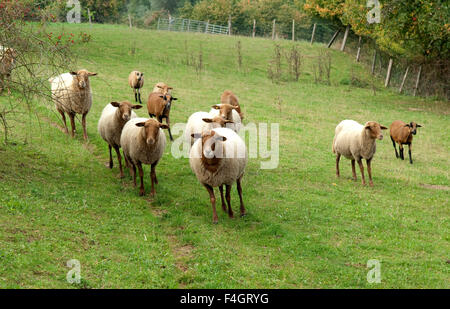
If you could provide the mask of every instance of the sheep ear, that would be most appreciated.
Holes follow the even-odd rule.
[[[77,74],[77,72],[71,71],[70,74],[76,76]]]
[[[384,126],[380,125],[380,128],[383,130],[387,130],[388,128]]]
[[[160,98],[165,98],[165,96],[163,95],[159,95]]]
[[[228,139],[226,137],[218,135],[216,135],[214,139],[217,141],[221,141],[224,142]]]
[[[133,104],[132,109],[140,109],[144,106],[140,105],[134,105]]]
[[[197,133],[193,133],[192,135],[191,133],[191,137],[195,139],[198,139],[202,137],[201,134]]]
[[[220,106],[218,105],[214,105],[211,107],[217,110],[221,109],[220,108]]]
[[[174,98],[173,96],[172,100],[176,100],[174,101],[178,100],[178,98]]]
[[[141,76],[144,76],[144,73],[141,73]]]
[[[161,124],[158,126],[162,129],[169,129],[169,126],[165,124]]]
[[[144,127],[145,126],[145,122],[139,122],[141,123],[136,123],[136,126],[139,127]]]
[[[159,85],[156,85],[157,88],[163,89],[163,87]]]
[[[213,121],[213,119],[207,118],[203,118],[202,120],[207,123],[212,123]]]
[[[88,74],[86,75],[91,76],[95,76],[99,73],[88,72]]]
[[[405,127],[410,127],[410,124],[406,124]]]
[[[173,90],[173,87],[167,87],[168,90]]]
[[[120,103],[118,102],[111,102],[110,104],[113,106],[118,108],[119,106],[120,108]]]
[[[416,123],[416,127],[423,127],[421,125],[417,124]]]

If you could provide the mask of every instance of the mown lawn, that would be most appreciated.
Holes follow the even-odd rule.
[[[267,76],[267,67],[273,53],[274,42],[264,39],[173,33],[129,29],[122,25],[51,25],[53,32],[88,32],[93,35],[91,43],[78,45],[79,66],[100,73],[91,79],[95,101],[88,117],[89,143],[83,141],[79,121],[76,139],[66,136],[58,128],[61,122],[54,108],[46,102],[34,102],[32,115],[24,110],[14,120],[10,144],[0,146],[0,288],[415,288],[446,288],[450,287],[449,240],[449,102],[403,96],[382,87],[382,81],[375,80],[376,95],[370,85],[362,89],[343,84],[352,74],[372,85],[371,78],[364,66],[355,63],[352,56],[330,49],[332,60],[331,85],[315,83],[313,65],[324,46],[297,43],[303,55],[302,72],[299,82],[272,83]],[[250,159],[243,182],[244,197],[248,216],[231,220],[220,210],[218,225],[212,225],[212,213],[207,192],[196,180],[186,158],[177,159],[172,156],[170,142],[157,169],[159,183],[155,200],[150,197],[149,167],[145,168],[147,197],[139,197],[129,178],[119,179],[117,166],[111,171],[105,167],[108,157],[107,146],[97,133],[97,121],[104,106],[112,100],[133,100],[133,94],[127,83],[128,73],[136,68],[145,72],[144,99],[157,81],[164,81],[175,88],[174,93],[179,99],[172,108],[171,123],[183,123],[195,111],[208,111],[211,105],[218,103],[221,92],[229,88],[239,95],[247,123],[280,123],[280,157],[278,169],[260,170],[260,159]],[[423,125],[414,139],[413,156],[414,164],[397,160],[387,132],[383,141],[378,141],[377,153],[373,162],[374,187],[362,187],[358,172],[358,182],[352,182],[350,161],[341,160],[341,180],[335,177],[335,158],[331,151],[334,128],[342,119],[353,119],[363,123],[373,119],[388,127],[393,120],[415,121]],[[77,258],[81,264],[82,283],[73,285],[66,282],[67,262]],[[366,278],[370,258],[381,261],[381,284],[369,284]],[[187,57],[197,57],[201,50],[204,64],[201,74],[185,64]],[[243,67],[238,69],[236,44],[239,39],[243,44]],[[232,193],[232,204],[237,214],[239,201],[235,187]],[[292,42],[280,41],[281,46],[290,47]],[[145,108],[137,112],[145,118]],[[0,104],[7,104],[3,95]]]

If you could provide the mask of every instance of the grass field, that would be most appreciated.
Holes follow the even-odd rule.
[[[14,118],[11,144],[0,146],[0,288],[446,288],[450,287],[449,204],[449,102],[403,96],[382,87],[382,81],[375,80],[376,96],[371,87],[359,88],[343,84],[353,74],[371,84],[367,68],[355,63],[353,56],[332,50],[331,85],[314,82],[313,63],[324,46],[297,43],[303,55],[302,74],[299,82],[272,83],[267,76],[267,67],[273,52],[273,42],[265,39],[145,31],[110,25],[57,25],[51,26],[55,32],[88,32],[93,35],[90,43],[77,46],[79,66],[100,73],[91,80],[95,102],[88,117],[88,144],[82,140],[81,124],[77,121],[77,135],[74,140],[60,132],[61,121],[52,105],[35,101],[33,113],[22,112]],[[188,159],[171,157],[169,142],[164,156],[157,169],[159,183],[156,198],[150,198],[150,168],[145,166],[146,197],[139,197],[129,178],[119,179],[116,165],[112,171],[105,167],[108,157],[107,145],[97,133],[97,121],[104,106],[112,100],[133,100],[133,94],[127,83],[128,73],[136,68],[145,72],[144,99],[157,81],[164,81],[173,86],[179,100],[174,103],[171,114],[171,123],[186,122],[191,113],[201,110],[208,111],[211,105],[218,103],[222,90],[231,89],[239,96],[246,118],[244,123],[280,123],[280,159],[278,169],[260,170],[260,159],[250,159],[243,181],[243,192],[248,214],[245,218],[230,219],[218,208],[219,224],[212,225],[212,212],[207,192],[198,182],[189,167]],[[388,127],[393,120],[415,121],[423,125],[414,139],[413,163],[397,160],[387,132],[384,140],[377,142],[377,152],[373,163],[374,187],[362,187],[358,171],[358,182],[351,181],[351,161],[341,160],[341,179],[335,178],[335,158],[331,151],[334,128],[342,119],[353,119],[362,123],[373,119]],[[66,282],[67,262],[77,258],[81,264],[81,283],[73,285]],[[369,270],[366,265],[371,258],[381,261],[381,284],[368,284],[366,277]],[[200,74],[183,63],[190,52],[197,54],[201,49],[205,68]],[[242,42],[243,68],[238,68],[236,46],[238,40]],[[235,213],[240,208],[235,186],[232,192],[232,203]],[[290,47],[292,42],[280,41],[281,46]],[[145,117],[147,112],[143,109],[137,113]],[[7,102],[3,95],[0,104]]]

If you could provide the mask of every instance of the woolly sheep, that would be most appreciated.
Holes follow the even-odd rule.
[[[164,95],[169,94],[171,94],[171,90],[174,89],[163,82],[158,82],[154,87],[153,92],[155,92],[160,93]]]
[[[72,130],[71,134],[73,138],[75,134],[75,114],[82,114],[82,119],[83,135],[85,140],[87,140],[86,117],[89,112],[92,105],[92,93],[90,85],[89,76],[97,76],[97,73],[93,73],[83,69],[76,72],[65,73],[56,77],[50,78],[52,97],[58,111],[61,114],[67,134],[68,130],[66,122],[65,113],[69,114]]]
[[[242,196],[241,180],[248,160],[244,141],[233,130],[226,128],[216,128],[207,133],[203,133],[200,138],[195,142],[190,152],[190,166],[199,181],[208,191],[213,211],[213,223],[218,223],[218,218],[215,203],[214,187],[219,187],[222,203],[222,209],[227,212],[223,194],[223,185],[226,185],[226,198],[228,206],[228,214],[230,218],[234,218],[230,200],[230,193],[233,182],[237,182],[237,189],[240,200],[240,213],[243,217],[246,213]],[[193,134],[195,138],[199,137]]]
[[[195,143],[195,139],[191,136],[196,133],[199,137],[202,133],[206,133],[210,131],[214,128],[225,127],[228,123],[232,124],[232,121],[223,118],[219,116],[211,117],[210,113],[202,112],[196,112],[189,117],[184,134],[184,138],[186,142],[190,142],[191,147]]]
[[[352,161],[352,169],[353,179],[356,180],[355,161],[357,161],[360,168],[362,179],[362,184],[365,185],[364,169],[362,159],[366,159],[370,185],[373,186],[371,167],[371,161],[376,151],[376,139],[382,140],[383,138],[382,130],[386,130],[387,128],[374,121],[367,122],[364,126],[353,120],[344,120],[335,128],[335,136],[333,142],[332,149],[336,156],[336,174],[338,178],[340,175],[339,166],[339,162],[341,155]]]
[[[408,124],[402,121],[398,120],[392,123],[390,127],[390,136],[393,143],[393,146],[395,150],[396,157],[399,158],[399,155],[396,148],[396,143],[400,144],[399,145],[400,158],[404,161],[403,145],[409,145],[409,154],[410,164],[413,164],[411,153],[413,135],[416,135],[417,131],[417,128],[422,127],[422,126],[414,122],[411,122]]]
[[[5,77],[7,78],[8,82],[8,94],[12,93],[11,92],[9,86],[11,82],[11,73],[15,66],[15,62],[17,57],[17,53],[14,49],[1,46],[0,47],[0,93],[2,92],[5,87]]]
[[[143,73],[139,71],[132,71],[129,76],[128,80],[129,82],[129,86],[133,89],[135,97],[135,102],[139,102],[142,105],[140,89],[144,86],[144,73]]]
[[[229,90],[225,90],[221,96],[221,103],[224,104],[229,104],[233,106],[236,106],[236,110],[238,113],[242,121],[243,119],[243,114],[240,107],[239,100],[235,94],[231,91]]]
[[[238,112],[237,111],[237,107],[229,104],[217,104],[212,106],[212,108],[210,112],[211,117],[221,116],[225,119],[230,120],[234,123],[233,125],[228,128],[234,130],[237,134],[240,130],[241,126],[241,118]]]
[[[162,124],[162,119],[166,118],[166,121],[168,128],[170,139],[172,142],[173,139],[170,128],[170,111],[172,102],[179,99],[175,98],[170,94],[166,94],[164,95],[158,92],[154,92],[149,95],[147,105],[148,113],[150,118],[155,117]]]
[[[160,160],[164,152],[166,144],[166,137],[162,130],[169,127],[153,119],[139,118],[135,118],[128,121],[125,125],[123,129],[120,141],[126,162],[131,165],[130,170],[132,174],[135,187],[136,185],[136,165],[138,168],[141,182],[140,189],[140,196],[145,195],[143,176],[143,171],[142,164],[146,164],[151,165],[151,194],[153,197],[156,193],[154,185],[158,183],[155,170],[156,166]]]
[[[140,105],[134,105],[127,101],[121,102],[112,102],[104,108],[98,123],[98,131],[102,138],[108,143],[110,159],[109,166],[112,170],[113,166],[112,153],[112,148],[114,148],[116,152],[118,160],[120,172],[120,177],[124,176],[122,167],[120,149],[120,140],[123,127],[129,120],[138,117],[132,109],[139,109],[143,107]]]

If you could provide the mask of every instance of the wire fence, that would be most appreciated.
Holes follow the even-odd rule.
[[[172,18],[169,19],[159,18],[157,24],[157,30],[175,31],[182,32],[198,32],[210,34],[222,34],[226,35],[229,34],[229,27],[219,25],[211,24],[208,22],[193,20],[190,19]]]

